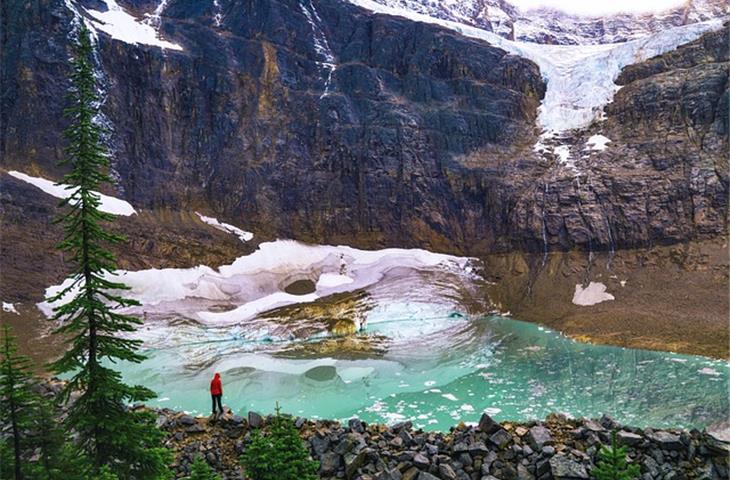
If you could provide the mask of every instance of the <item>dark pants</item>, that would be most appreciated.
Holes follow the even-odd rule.
[[[213,414],[216,414],[216,404],[218,409],[218,410],[221,414],[223,413],[223,409],[221,401],[223,395],[219,394],[217,395],[211,395],[212,401],[212,408]]]

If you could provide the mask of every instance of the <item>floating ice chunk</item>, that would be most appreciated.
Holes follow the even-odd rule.
[[[199,219],[205,223],[212,226],[217,229],[225,232],[230,233],[238,237],[244,243],[249,241],[253,239],[253,233],[246,231],[232,225],[225,223],[221,222],[215,218],[206,216],[199,213],[200,212],[195,212]]]
[[[502,412],[503,411],[499,408],[493,407],[488,407],[483,410],[483,413],[485,413],[489,415],[496,415]]]
[[[96,28],[106,33],[116,40],[131,44],[141,44],[159,47],[163,49],[178,50],[184,50],[179,44],[173,43],[160,39],[157,31],[153,26],[141,21],[127,12],[114,0],[103,0],[107,7],[107,11],[103,12],[89,9],[88,12],[95,20],[93,22]],[[162,2],[163,9],[166,2]]]
[[[606,285],[599,282],[590,282],[588,286],[584,288],[581,284],[576,284],[575,291],[572,302],[577,305],[584,306],[591,306],[606,301],[615,299],[614,296],[606,292]]]
[[[720,376],[720,372],[719,372],[713,368],[709,367],[705,367],[699,370],[698,369],[698,373],[704,375],[716,376]]]
[[[14,303],[2,302],[2,310],[7,313],[15,313],[13,314],[19,315],[19,313],[16,309]]]
[[[463,411],[470,412],[474,412],[475,410],[473,406],[469,404],[464,404],[459,408]]]
[[[339,376],[343,381],[347,382],[351,382],[356,380],[360,380],[369,376],[374,373],[375,369],[372,367],[347,367],[349,368],[338,369],[337,372]]]
[[[8,171],[9,175],[26,182],[57,198],[68,198],[72,192],[68,185],[58,184],[50,180],[38,177],[34,177],[17,171]],[[133,207],[127,202],[123,200],[96,192],[92,192],[100,198],[100,204],[99,209],[104,212],[111,214],[123,216],[129,216],[137,213]]]
[[[604,136],[599,134],[591,136],[586,143],[586,149],[597,151],[602,151],[606,149],[607,143],[611,143],[611,140]]]
[[[330,273],[324,273],[320,275],[320,276],[316,284],[316,289],[332,288],[353,283],[354,279],[345,275]]]
[[[447,394],[442,394],[442,397],[448,400],[453,401],[457,401],[458,399],[454,395],[450,393],[445,393]]]

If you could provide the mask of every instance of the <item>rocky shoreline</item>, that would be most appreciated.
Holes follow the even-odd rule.
[[[345,425],[335,421],[294,419],[315,460],[320,462],[320,477],[324,479],[371,480],[518,480],[589,479],[596,464],[601,446],[609,444],[611,432],[615,429],[620,443],[628,447],[628,460],[641,466],[641,480],[724,479],[730,472],[730,425],[726,424],[708,431],[672,429],[666,430],[644,429],[622,426],[608,416],[595,420],[571,419],[559,414],[549,415],[546,420],[523,423],[495,421],[485,413],[477,425],[458,425],[445,432],[415,430],[410,421],[392,425],[369,424],[353,418]],[[169,434],[167,446],[175,451],[173,468],[178,478],[188,476],[193,458],[202,455],[224,479],[243,479],[238,457],[245,449],[252,428],[265,428],[267,419],[251,411],[246,418],[228,411],[216,421],[166,409],[157,409],[157,425]]]

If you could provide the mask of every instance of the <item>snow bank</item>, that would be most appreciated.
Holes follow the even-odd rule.
[[[192,309],[191,317],[205,323],[219,325],[233,324],[250,319],[265,311],[290,304],[310,302],[333,293],[357,290],[378,283],[390,269],[410,268],[415,270],[436,269],[456,272],[471,276],[468,272],[469,258],[438,254],[418,249],[388,249],[369,251],[343,246],[325,246],[309,245],[289,240],[260,243],[258,250],[216,270],[205,266],[186,269],[152,269],[133,272],[119,270],[112,277],[132,288],[124,294],[141,302],[145,311],[154,311],[157,305],[162,310],[182,310],[180,302],[196,300],[186,307]],[[305,295],[290,295],[283,290],[292,282],[303,278],[312,279],[316,284],[315,292]],[[53,308],[64,302],[65,298],[53,303],[43,302],[37,305],[45,315],[51,316]],[[68,278],[63,284],[46,289],[46,298],[50,298],[72,283],[73,279]],[[226,311],[214,311],[202,310],[213,303],[228,303],[236,308]]]
[[[71,194],[73,190],[69,190],[69,186],[64,184],[58,184],[50,180],[39,177],[35,177],[16,171],[9,171],[8,174],[18,179],[26,182],[57,198],[68,198]],[[125,216],[129,216],[137,213],[135,209],[126,201],[96,192],[92,192],[100,198],[100,204],[99,209],[104,212],[115,215]]]
[[[198,217],[205,223],[212,226],[217,229],[225,232],[230,233],[238,237],[244,243],[249,241],[253,239],[253,233],[246,231],[232,225],[225,223],[219,221],[215,218],[205,216],[197,212],[195,212]]]
[[[610,139],[602,135],[598,134],[599,135],[594,135],[589,138],[586,142],[586,149],[596,151],[602,151],[607,148],[607,144],[611,142]]]
[[[184,50],[180,45],[160,39],[154,26],[141,21],[127,12],[114,0],[103,0],[107,7],[107,11],[103,12],[91,9],[87,10],[90,16],[94,18],[93,23],[96,28],[106,33],[116,40],[131,44],[141,44],[159,47],[163,49],[178,50]],[[163,1],[150,19],[154,22],[156,18],[159,22],[159,15],[167,2]]]
[[[606,285],[599,282],[590,282],[588,286],[584,288],[579,284],[575,285],[575,290],[572,302],[577,305],[582,306],[591,306],[605,301],[614,300],[614,296],[606,292]]]
[[[3,302],[2,303],[2,310],[7,313],[13,313],[17,315],[19,315],[19,313],[16,309],[13,303]]]
[[[718,19],[672,28],[647,37],[619,44],[589,45],[549,45],[507,40],[496,34],[456,22],[438,19],[422,14],[379,4],[371,0],[348,0],[354,4],[374,12],[404,17],[415,21],[436,24],[456,31],[466,36],[483,40],[514,54],[530,59],[538,65],[547,84],[547,91],[539,110],[538,123],[542,129],[558,133],[573,129],[587,127],[593,121],[599,118],[604,106],[611,102],[618,86],[613,83],[624,66],[639,62],[674,49],[678,46],[696,39],[705,32],[721,28],[724,19]]]

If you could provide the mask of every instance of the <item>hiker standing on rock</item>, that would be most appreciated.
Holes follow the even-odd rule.
[[[221,401],[222,399],[222,384],[219,373],[215,373],[214,377],[210,385],[210,389],[212,401],[212,407],[213,415],[216,416],[217,409],[223,415],[223,409]]]

